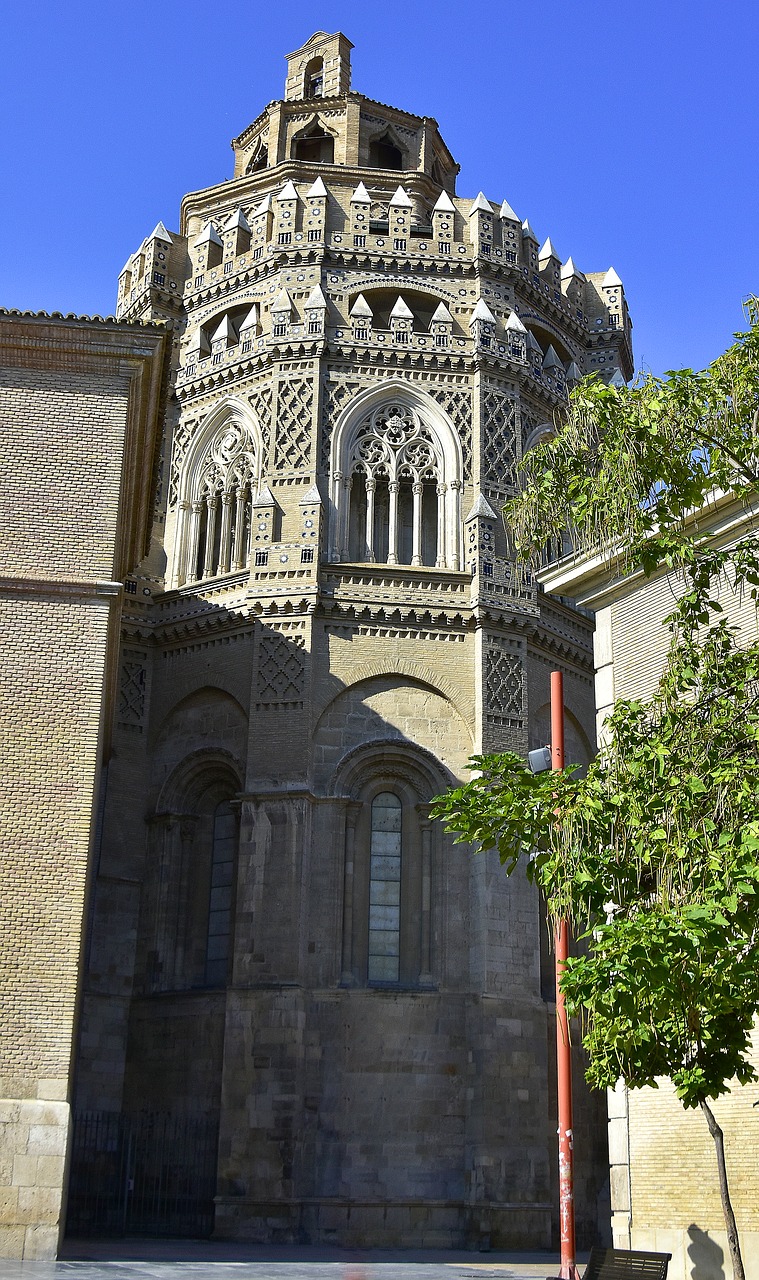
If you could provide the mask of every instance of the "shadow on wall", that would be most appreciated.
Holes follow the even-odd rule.
[[[691,1280],[725,1280],[725,1274],[723,1265],[724,1255],[722,1248],[694,1223],[688,1227],[688,1232],[691,1242],[688,1247],[688,1254],[691,1266],[690,1274]]]

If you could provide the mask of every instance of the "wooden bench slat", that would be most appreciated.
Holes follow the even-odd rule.
[[[666,1280],[669,1260],[672,1254],[646,1251],[593,1247],[583,1280]]]

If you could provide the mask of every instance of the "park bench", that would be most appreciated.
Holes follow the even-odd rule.
[[[593,1247],[584,1275],[583,1280],[666,1280],[669,1260],[672,1254],[635,1250],[628,1250],[611,1248]]]

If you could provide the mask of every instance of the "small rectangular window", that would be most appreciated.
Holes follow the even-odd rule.
[[[504,255],[507,262],[511,263],[515,263],[517,260],[517,256],[515,251],[508,249],[504,250]]]
[[[313,563],[314,559],[314,548],[309,546],[310,547],[303,547],[301,551],[301,563],[306,564]]]
[[[483,564],[483,575],[486,577],[493,577],[494,567],[492,562],[485,561]]]
[[[354,247],[366,247],[366,235],[354,235]]]
[[[288,245],[291,243],[292,236],[291,232],[279,232],[277,239],[278,244],[283,246]]]
[[[281,337],[286,335],[287,331],[287,325],[283,323],[275,323],[273,327],[273,336],[277,337]]]
[[[202,287],[204,278],[203,274],[195,276],[194,285],[195,289]]]
[[[165,274],[154,270],[153,275],[153,282],[157,285],[163,285],[165,282]]]
[[[441,241],[438,246],[438,250],[441,255],[446,256],[450,256],[451,248],[450,242],[445,241]]]
[[[241,350],[243,355],[249,353],[252,349],[252,341],[249,339],[247,339],[242,342]]]
[[[308,229],[308,242],[318,242],[320,238],[321,234],[320,229]]]
[[[407,331],[403,330],[396,330],[394,333],[394,341],[400,345],[408,345],[409,341],[409,335]]]
[[[491,256],[491,245],[484,243],[481,246],[481,253],[486,256]]]
[[[393,243],[393,247],[395,251],[406,252],[407,243],[405,238],[394,238]]]
[[[224,274],[227,275],[231,274],[233,266],[233,262],[229,261],[224,264]]]
[[[268,550],[255,550],[255,567],[266,567],[268,564]]]
[[[254,260],[260,259],[263,255],[263,247],[259,245],[253,252],[253,256]]]
[[[354,339],[357,341],[368,341],[368,329],[359,327],[354,330]]]
[[[137,585],[136,581],[132,580],[127,580],[124,585],[126,594],[132,594],[137,594]]]
[[[216,366],[222,363],[223,359],[223,352],[218,352],[213,355],[212,360],[212,365]]]

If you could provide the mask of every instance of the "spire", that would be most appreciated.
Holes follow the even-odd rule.
[[[258,304],[254,303],[239,326],[239,332],[242,333],[257,327],[259,322],[259,311]]]
[[[322,309],[326,310],[328,304],[320,285],[316,284],[306,300],[304,306],[306,310]]]
[[[573,262],[573,258],[570,256],[561,268],[561,279],[564,280],[573,277],[573,276],[584,280],[583,272],[582,274]]]
[[[224,340],[229,346],[235,344],[238,339],[238,333],[233,323],[230,319],[229,315],[225,315],[211,336],[211,344]]]
[[[196,240],[194,245],[213,244],[222,247],[222,242],[212,221],[208,222]]]
[[[539,243],[538,239],[533,230],[528,220],[526,218],[522,224],[522,231],[523,237],[532,240],[535,244]]]
[[[275,313],[292,312],[292,301],[287,290],[283,288],[271,304],[271,312]]]
[[[307,193],[307,198],[316,198],[328,196],[328,192],[320,175],[315,181]]]
[[[446,191],[442,191],[438,199],[433,207],[433,210],[439,212],[451,213],[455,212],[455,207]]]
[[[274,198],[278,201],[285,201],[298,200],[298,193],[292,181],[287,181],[281,190]]]
[[[413,208],[413,203],[402,185],[399,185],[389,201],[390,207],[400,207],[398,206]]]
[[[494,324],[497,323],[494,316],[485,302],[481,297],[477,302],[472,315],[471,322],[478,321],[483,321]]]
[[[610,267],[603,279],[602,283],[602,287],[611,287],[622,286],[622,282],[619,276],[613,267]]]
[[[572,383],[579,383],[582,379],[583,376],[577,364],[573,360],[568,366],[566,373],[567,382]]]
[[[322,500],[317,486],[314,483],[299,500],[299,505],[304,506],[322,506]]]
[[[399,295],[390,313],[391,318],[401,319],[409,319],[413,320],[413,313],[409,308],[400,295]]]
[[[371,203],[371,198],[367,189],[364,183],[360,182],[354,191],[350,198],[350,203]]]
[[[373,313],[363,294],[361,292],[357,297],[349,313],[351,317],[373,318]]]
[[[543,369],[547,370],[560,369],[564,374],[564,366],[562,362],[559,358],[552,344],[549,345],[542,363]]]
[[[431,318],[432,321],[441,322],[452,322],[452,317],[450,312],[446,305],[441,300]]]
[[[474,503],[469,513],[465,518],[465,524],[475,518],[482,518],[496,520],[498,519],[497,515],[484,496],[480,493]]]
[[[470,216],[477,211],[482,211],[492,215],[493,212],[492,207],[482,191],[478,195],[472,203],[469,213]]]
[[[512,310],[505,325],[505,330],[511,332],[526,333],[527,331],[525,326],[515,311]]]
[[[513,210],[509,203],[504,199],[501,206],[499,215],[502,219],[509,220],[516,222],[521,222],[517,215]]]
[[[170,245],[172,244],[171,236],[165,227],[162,221],[159,221],[153,231],[147,239],[148,241],[159,240]]]
[[[247,220],[241,208],[238,208],[234,214],[232,214],[224,226],[223,230],[231,230],[238,229],[249,233],[251,229]]]
[[[612,376],[609,381],[609,385],[618,388],[623,388],[627,386],[626,381],[619,367],[616,367],[613,372]]]
[[[552,243],[550,237],[547,237],[543,245],[539,251],[539,261],[548,258],[553,258],[560,262],[561,260]]]
[[[252,216],[256,216],[268,213],[271,211],[272,198],[270,194],[267,194],[257,207],[254,210]]]

